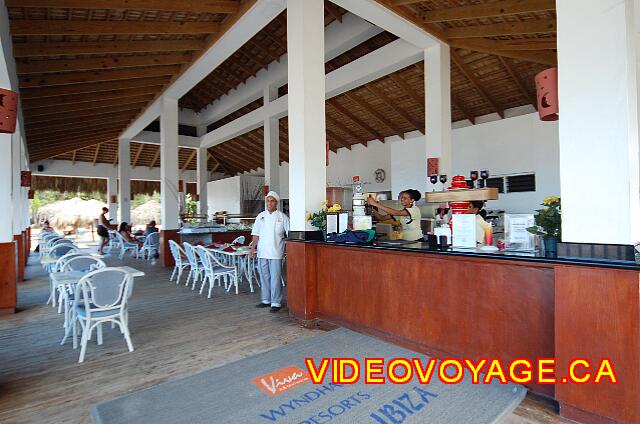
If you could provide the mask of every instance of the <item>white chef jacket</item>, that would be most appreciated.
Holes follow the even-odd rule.
[[[284,239],[289,231],[289,219],[285,214],[278,210],[272,212],[264,211],[259,214],[256,219],[251,234],[259,237],[257,249],[257,257],[264,259],[282,259],[284,255],[285,242]]]

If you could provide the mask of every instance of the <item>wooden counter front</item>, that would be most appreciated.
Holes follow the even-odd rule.
[[[539,358],[556,358],[556,376],[568,376],[567,365],[571,359],[584,358],[597,365],[602,358],[609,358],[619,378],[619,383],[584,384],[530,385],[532,391],[554,398],[559,402],[561,415],[582,422],[604,423],[615,422],[640,423],[640,267],[586,262],[576,266],[565,260],[549,261],[520,260],[380,249],[309,242],[289,241],[287,245],[287,301],[290,314],[302,320],[321,319],[382,338],[403,346],[438,357],[479,358],[497,358],[503,361],[526,358],[534,362]]]
[[[289,242],[287,248],[288,304],[293,315],[307,320],[319,318],[360,331],[380,336],[393,342],[441,357],[497,358],[506,361],[522,358],[554,357],[554,282],[553,267],[544,264],[534,265],[512,261],[488,260],[473,258],[449,258],[442,255],[385,251],[306,243]],[[533,385],[532,390],[549,396],[554,396],[553,385]]]

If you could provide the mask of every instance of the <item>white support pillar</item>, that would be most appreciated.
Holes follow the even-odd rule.
[[[291,230],[297,232],[317,230],[306,221],[306,213],[320,209],[320,204],[326,197],[326,166],[325,161],[326,149],[324,41],[324,7],[323,0],[289,0],[287,14],[288,74],[289,145],[289,187]]]
[[[124,138],[119,138],[119,145],[118,172],[119,180],[118,201],[120,213],[119,214],[119,223],[124,222],[131,223],[131,180],[130,147],[130,139]]]
[[[111,222],[115,223],[117,219],[118,202],[113,202],[111,197],[116,196],[116,199],[112,199],[117,201],[118,187],[118,179],[115,174],[107,177],[107,201],[109,212],[109,219],[114,220]]]
[[[425,124],[426,152],[437,152],[439,159],[439,173],[448,175],[450,180],[452,176],[451,127],[450,56],[449,46],[440,43],[424,50],[425,80]],[[426,173],[426,157],[423,177],[424,184],[422,188],[426,189],[428,177]]]
[[[279,139],[280,135],[279,128],[279,119],[272,117],[267,117],[264,121],[264,165],[265,179],[264,184],[274,191],[280,193],[279,170]],[[264,88],[264,106],[278,98],[278,87],[272,85]]]
[[[208,212],[207,183],[209,179],[208,162],[208,148],[199,148],[197,154],[197,190],[199,198],[199,214],[207,216]]]
[[[640,241],[640,178],[639,161],[637,31],[633,0],[603,0],[597,1],[563,0],[557,2],[558,52],[558,78],[560,114],[559,129],[560,176],[562,206],[562,241],[569,242],[631,244]],[[601,221],[601,210],[587,205],[596,198],[598,205],[607,205],[607,220],[601,231],[594,224]],[[599,28],[590,32],[585,28]]]
[[[16,132],[11,135],[11,145],[12,152],[11,156],[12,172],[12,206],[13,216],[12,221],[13,235],[16,236],[21,234],[24,229],[22,225],[22,219],[21,215],[23,211],[21,206],[22,202],[21,172],[22,168],[21,163],[22,163],[21,158],[22,154],[21,149],[21,141],[20,130],[16,127]]]
[[[164,230],[175,230],[179,228],[179,199],[178,188],[179,180],[178,157],[178,103],[177,99],[163,98],[161,105],[160,125],[161,147],[160,159],[161,161],[161,217],[162,225]]]
[[[0,243],[6,243],[13,242],[13,219],[12,196],[12,183],[13,179],[12,172],[12,134],[0,134],[0,204],[4,205],[0,210]]]

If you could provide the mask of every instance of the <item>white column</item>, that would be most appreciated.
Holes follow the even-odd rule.
[[[447,174],[450,181],[452,176],[451,128],[450,55],[450,50],[447,45],[440,43],[435,46],[424,50],[425,80],[425,131],[427,151],[432,152],[439,152],[439,174]],[[424,172],[424,188],[426,188],[428,178],[426,170],[426,156],[425,165],[419,172]]]
[[[207,185],[209,179],[208,162],[208,148],[199,148],[197,154],[197,190],[199,197],[199,214],[206,216],[208,212]]]
[[[110,175],[107,179],[107,202],[109,210],[109,218],[113,220],[112,223],[116,222],[117,218],[118,202],[113,203],[111,200],[112,196],[116,196],[117,201],[118,187],[118,180],[117,175],[113,174],[115,175]]]
[[[131,223],[131,181],[130,148],[130,139],[122,138],[119,141],[119,161],[118,165],[119,189],[118,205],[120,210],[119,217],[119,223],[124,222]]]
[[[12,155],[11,153],[12,173],[12,201],[13,221],[12,226],[14,235],[20,235],[23,229],[22,225],[23,221],[21,215],[23,212],[21,205],[22,205],[22,191],[21,182],[22,160],[21,161],[22,154],[21,137],[19,129],[16,127],[16,132],[12,134],[11,141]]]
[[[559,126],[560,178],[563,217],[562,224],[562,241],[569,242],[611,243],[629,244],[640,241],[640,192],[638,106],[637,30],[634,19],[634,0],[603,0],[597,1],[563,0],[557,2],[558,52],[560,121]],[[606,220],[602,220],[602,208],[606,208]],[[585,28],[599,28],[593,32]]]
[[[4,205],[0,210],[0,243],[7,243],[13,241],[13,219],[12,196],[12,134],[0,134],[0,205]]]
[[[160,155],[161,161],[161,217],[162,225],[164,230],[174,230],[179,228],[179,206],[178,183],[179,179],[178,158],[178,103],[177,99],[173,99],[163,98],[161,104],[160,127],[161,151]]]
[[[270,190],[280,193],[279,172],[279,121],[277,118],[267,117],[264,121],[264,161],[265,185],[269,186]],[[264,90],[264,106],[277,98],[278,94],[278,86],[267,86]]]
[[[291,231],[316,230],[305,219],[307,211],[315,211],[321,208],[320,204],[326,197],[326,173],[325,154],[326,142],[325,97],[324,42],[324,9],[323,0],[289,0],[287,14],[288,74],[289,146],[289,187]]]

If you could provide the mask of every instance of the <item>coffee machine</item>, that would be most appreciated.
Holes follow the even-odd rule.
[[[353,176],[353,196],[352,203],[353,207],[352,224],[352,228],[354,231],[361,230],[368,230],[372,229],[372,216],[366,214],[366,208],[367,202],[363,190],[361,180],[359,176]]]

